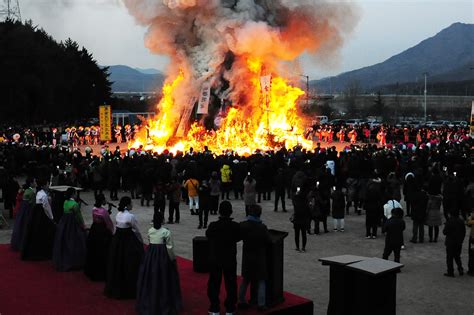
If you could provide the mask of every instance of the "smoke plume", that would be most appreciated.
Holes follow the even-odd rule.
[[[187,74],[184,83],[175,97],[178,104],[188,104],[190,95],[198,95],[201,84],[205,81],[210,81],[215,94],[230,99],[235,103],[239,103],[246,98],[246,72],[250,71],[244,65],[248,56],[264,61],[264,67],[273,71],[282,71],[284,63],[294,60],[305,52],[316,57],[316,60],[325,60],[329,57],[337,56],[337,52],[357,22],[354,6],[346,2],[337,3],[321,0],[123,0],[130,13],[135,17],[138,23],[148,27],[144,42],[152,53],[168,55],[171,59],[168,75],[171,81],[181,71]]]

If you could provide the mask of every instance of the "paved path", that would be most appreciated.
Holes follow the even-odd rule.
[[[365,240],[365,217],[352,214],[346,217],[346,233],[332,232],[332,220],[329,219],[331,233],[308,236],[307,253],[299,253],[294,250],[294,235],[289,218],[291,213],[273,212],[273,204],[270,200],[262,202],[263,212],[262,218],[269,228],[291,232],[285,241],[285,257],[284,261],[285,279],[285,290],[315,300],[315,314],[326,314],[329,295],[329,269],[318,262],[318,258],[337,255],[350,254],[371,257],[381,257],[385,240],[381,237],[375,240]],[[412,221],[407,217],[407,229],[405,233],[407,249],[402,252],[401,262],[405,265],[398,277],[398,314],[474,314],[474,277],[465,276],[452,279],[444,277],[445,268],[445,256],[444,239],[442,235],[438,243],[413,244],[408,242],[411,236]],[[197,230],[198,218],[190,215],[186,205],[181,203],[181,223],[167,226],[173,233],[177,255],[192,259],[192,237],[204,234],[204,230]],[[134,200],[134,213],[138,218],[142,234],[146,237],[146,232],[149,227],[153,212],[152,207],[141,207],[139,200]],[[235,221],[242,221],[244,217],[243,204],[241,200],[231,200],[234,208]],[[0,229],[0,243],[9,243],[11,233],[11,229]],[[81,193],[82,198],[91,205],[93,204],[93,194],[89,192]],[[91,224],[90,207],[82,207],[86,223]],[[467,243],[465,242],[462,255],[463,263],[467,270]],[[241,258],[241,244],[239,244],[238,262]],[[211,216],[210,221],[216,220],[216,216]],[[291,210],[291,203],[288,199],[289,210]],[[0,210],[4,209],[1,203]]]

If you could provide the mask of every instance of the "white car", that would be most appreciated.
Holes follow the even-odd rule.
[[[435,121],[427,121],[424,125],[426,126],[424,127],[429,127],[429,128],[433,127],[433,123],[434,125]]]
[[[468,123],[465,121],[453,121],[447,125],[452,128],[455,127],[465,128],[468,127]]]
[[[438,121],[434,121],[431,127],[442,127],[447,126],[449,125],[449,121],[443,120],[436,120]]]
[[[346,120],[346,125],[350,127],[355,127],[353,126],[359,125],[363,123],[363,120],[361,119],[350,119]]]

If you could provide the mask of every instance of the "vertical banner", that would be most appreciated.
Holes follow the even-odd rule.
[[[260,77],[261,90],[267,92],[270,90],[271,86],[271,75],[266,75],[268,76],[264,76]]]
[[[208,110],[210,99],[210,91],[211,87],[210,83],[206,81],[202,86],[200,97],[198,105],[197,114],[208,114]]]
[[[470,130],[470,134],[471,138],[474,138],[474,101],[473,99],[471,106],[471,113]]]
[[[103,141],[111,141],[112,139],[112,132],[111,128],[112,122],[112,110],[110,105],[103,105],[99,107],[99,111],[100,131],[100,140]]]
[[[189,120],[196,101],[196,97],[192,97],[189,102],[187,106],[184,109],[181,116],[181,119],[178,126],[176,133],[176,137],[184,137],[187,125],[189,124]]]

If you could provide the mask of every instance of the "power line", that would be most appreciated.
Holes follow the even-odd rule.
[[[21,21],[21,14],[20,9],[19,0],[0,0],[0,20],[4,20],[8,19]]]

